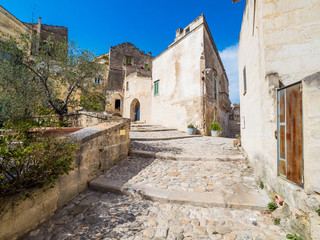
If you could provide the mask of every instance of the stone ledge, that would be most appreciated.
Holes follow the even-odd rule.
[[[169,154],[164,153],[160,152],[156,152],[137,150],[130,150],[129,154],[130,156],[134,156],[148,158],[153,158],[170,160],[187,161],[219,161],[223,162],[234,161],[244,161],[246,158],[242,155],[232,155],[228,156],[228,155],[215,156],[211,158],[205,157],[197,157],[185,156]]]
[[[203,137],[200,135],[187,135],[185,136],[181,136],[165,137],[158,137],[154,138],[152,137],[148,138],[144,137],[134,137],[130,138],[130,140],[135,141],[155,141],[166,140],[170,140],[181,139],[188,138]]]
[[[239,209],[247,209],[263,211],[267,209],[267,205],[269,200],[264,193],[259,194],[255,192],[248,192],[245,194],[234,193],[236,194],[226,194],[222,192],[215,192],[205,193],[181,191],[174,191],[144,186],[136,184],[128,184],[124,181],[105,178],[101,176],[89,182],[89,187],[94,190],[105,192],[122,193],[134,197],[140,196],[145,199],[162,202],[184,204],[188,204],[196,206],[209,207],[219,207]]]

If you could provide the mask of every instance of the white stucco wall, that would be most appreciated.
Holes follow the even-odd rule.
[[[191,122],[199,127],[202,119],[200,104],[201,106],[201,79],[200,58],[203,51],[203,26],[200,26],[199,28],[190,33],[184,38],[177,42],[160,55],[153,60],[153,70],[152,77],[154,81],[160,80],[159,91],[159,96],[152,96],[152,107],[151,111],[152,117],[152,123],[160,125],[174,127],[180,130],[186,131],[187,124]]]
[[[123,107],[124,105],[123,117],[128,118],[130,118],[131,114],[131,109],[130,109],[132,101],[136,99],[140,102],[140,120],[141,122],[150,123],[151,119],[151,92],[152,82],[151,78],[147,77],[138,76],[137,73],[135,73],[130,75],[125,79],[124,84],[125,84],[124,89],[124,102]],[[128,81],[129,91],[127,88],[127,83]]]
[[[315,209],[320,200],[319,195],[313,192],[319,190],[319,179],[320,174],[319,167],[320,142],[318,137],[320,133],[319,124],[319,114],[314,103],[320,94],[319,88],[311,87],[303,80],[303,119],[304,141],[304,188],[299,187],[294,184],[277,177],[277,141],[274,134],[277,128],[276,115],[276,92],[280,80],[285,86],[302,80],[306,77],[319,71],[320,53],[320,0],[307,0],[303,1],[297,0],[256,1],[255,21],[253,21],[254,9],[254,0],[247,0],[240,36],[239,49],[239,80],[241,123],[241,140],[243,148],[247,154],[249,160],[260,178],[270,190],[275,192],[285,199],[285,203],[289,205],[293,217],[287,219],[289,225],[296,231],[305,234],[303,239],[308,239],[320,232],[319,222],[315,216]],[[244,91],[243,68],[246,67],[247,91]],[[320,81],[320,78],[313,81]]]

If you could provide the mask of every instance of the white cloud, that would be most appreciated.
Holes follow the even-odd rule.
[[[238,49],[239,45],[237,43],[236,45],[230,46],[225,49],[221,52],[219,52],[221,58],[225,68],[229,81],[229,97],[232,103],[239,103],[239,87],[238,66]]]

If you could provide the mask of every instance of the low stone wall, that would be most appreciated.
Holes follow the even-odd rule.
[[[0,222],[0,240],[12,239],[16,239],[31,230],[54,214],[54,212],[76,196],[87,187],[87,183],[103,171],[108,169],[128,155],[130,144],[129,132],[130,126],[130,121],[125,119],[120,122],[107,122],[91,127],[86,128],[70,134],[71,137],[77,139],[79,149],[76,154],[75,161],[75,165],[79,166],[73,171],[66,175],[61,176],[56,183],[54,188],[44,190],[39,188],[28,193],[29,197],[16,196],[5,199],[5,204],[1,205]]]
[[[106,122],[110,119],[110,116],[106,115],[102,113],[90,112],[82,111],[78,111],[80,112],[73,113],[66,116],[67,121],[70,126],[75,127],[87,127],[96,125],[101,123]]]

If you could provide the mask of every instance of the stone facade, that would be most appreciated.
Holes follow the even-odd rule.
[[[97,59],[100,63],[104,63],[106,66],[105,78],[107,91],[106,94],[106,101],[107,103],[106,110],[117,115],[122,116],[124,111],[124,89],[126,84],[125,79],[132,74],[137,74],[144,77],[151,77],[152,59],[151,53],[147,54],[134,46],[133,44],[126,42],[110,48],[109,53],[97,57]]]
[[[320,3],[316,0],[291,0],[261,1],[247,0],[244,12],[239,45],[239,68],[241,121],[241,143],[251,163],[259,176],[273,195],[277,194],[283,198],[285,202],[286,214],[282,216],[282,222],[294,232],[298,232],[304,239],[317,239],[320,235],[320,219],[316,212],[320,201],[319,195],[320,191],[320,165],[318,160],[320,153],[320,113],[318,105],[320,101],[320,75],[319,71],[320,53]],[[303,155],[303,185],[299,186],[278,176],[277,157],[277,132],[277,89],[301,82],[302,101]]]
[[[19,35],[21,33],[28,33],[31,31],[30,30],[25,24],[20,21],[9,12],[1,6],[0,7],[0,41],[2,41],[7,40],[11,35],[11,37],[15,37]]]
[[[210,123],[214,120],[218,121],[223,126],[225,136],[228,131],[228,113],[230,106],[228,83],[228,79],[211,34],[203,14],[183,29],[177,29],[175,41],[162,54],[152,59],[152,79],[151,72],[144,69],[140,69],[132,74],[132,67],[126,68],[125,81],[120,79],[124,89],[124,95],[123,116],[137,122],[137,120],[151,124],[156,124],[181,130],[186,131],[188,123],[193,123],[202,134],[206,135],[210,135]],[[119,55],[116,67],[122,67],[124,53]]]
[[[55,184],[54,188],[50,188],[45,191],[42,189],[37,189],[29,192],[30,197],[16,196],[5,199],[4,204],[1,204],[0,223],[0,239],[16,239],[23,235],[50,217],[54,212],[87,188],[87,182],[91,180],[104,171],[108,169],[128,155],[130,144],[129,134],[130,128],[130,123],[127,119],[122,122],[113,122],[103,123],[93,127],[85,128],[69,135],[77,139],[79,148],[76,154],[75,161],[76,168],[67,175],[61,176]]]
[[[192,122],[203,135],[210,135],[210,124],[214,119],[222,125],[224,134],[227,134],[228,124],[228,112],[230,108],[229,92],[228,87],[228,78],[205,19],[203,14],[183,29],[177,29],[175,41],[161,54],[154,59],[153,64],[153,82],[159,81],[159,94],[152,97],[152,109],[151,114],[153,123],[176,128],[185,132],[188,124]]]

